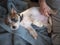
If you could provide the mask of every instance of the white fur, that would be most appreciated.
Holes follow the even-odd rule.
[[[22,25],[22,26],[27,27],[31,25],[31,23],[34,23],[36,25],[40,27],[44,25],[44,26],[47,26],[48,25],[48,17],[47,16],[41,15],[41,13],[39,12],[39,8],[38,7],[33,7],[24,11],[24,12],[20,13],[21,16],[23,14],[24,18],[23,18],[23,21],[19,24]],[[33,22],[32,21],[33,21]],[[39,24],[38,23],[39,23]],[[37,24],[38,24],[38,25]],[[27,25],[27,26],[26,26]]]

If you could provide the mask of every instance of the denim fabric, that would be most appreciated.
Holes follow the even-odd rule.
[[[7,4],[8,8],[8,11],[9,9],[10,11],[9,6],[10,8],[9,3],[13,3],[16,9],[17,9],[17,13],[18,11],[19,13],[27,9],[28,7],[28,3],[20,0],[16,1],[18,0],[8,0],[8,6]]]
[[[7,14],[6,13],[6,9],[4,7],[0,6],[0,16],[3,15]]]
[[[2,33],[5,32],[3,33],[7,32],[7,31],[0,26],[0,33]]]
[[[34,25],[33,28],[37,28],[34,30],[36,30],[38,34],[38,38],[35,40],[29,33],[26,29],[21,26],[20,27],[18,30],[14,31],[13,32],[15,36],[14,39],[14,44],[16,45],[20,44],[18,45],[22,44],[21,45],[26,45],[24,44],[29,45],[27,44],[36,45],[51,45],[51,39],[48,37],[47,28],[43,26],[43,27],[40,28]],[[6,28],[9,33],[9,29],[11,34],[11,30],[7,27],[3,25],[3,27],[6,27],[5,30]],[[19,42],[20,42],[20,43],[19,44]],[[23,42],[24,43],[22,43],[22,42]]]
[[[0,6],[0,22],[3,20],[6,14],[6,9],[4,7]],[[4,32],[5,31],[1,28],[3,27],[0,27],[0,32]]]
[[[28,7],[28,3],[23,1],[19,1],[15,0],[14,3],[19,13],[20,12],[21,12],[27,9]]]
[[[0,34],[0,45],[12,45],[11,40],[11,34],[9,33],[2,33],[4,34]]]
[[[14,45],[31,45],[31,44],[19,36],[18,35],[14,35]]]

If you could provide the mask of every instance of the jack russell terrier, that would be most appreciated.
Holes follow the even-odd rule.
[[[34,28],[30,25],[33,24],[39,27],[46,26],[48,28],[50,25],[51,24],[52,26],[51,17],[50,18],[41,14],[39,11],[39,8],[37,7],[32,7],[20,13],[17,13],[16,10],[15,10],[12,8],[10,13],[7,18],[6,17],[5,23],[9,25],[12,30],[17,30],[18,29],[20,25],[27,29],[30,34],[31,34],[34,39],[37,39],[38,35]],[[48,23],[48,19],[50,19],[50,24]],[[53,11],[52,10],[52,12],[53,12]]]

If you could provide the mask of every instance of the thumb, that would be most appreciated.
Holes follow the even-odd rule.
[[[47,11],[45,14],[48,18],[49,16],[48,12]]]

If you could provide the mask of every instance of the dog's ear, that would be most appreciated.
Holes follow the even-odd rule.
[[[15,15],[17,12],[14,8],[12,8],[10,14]]]

